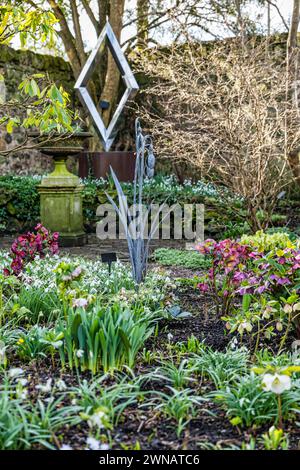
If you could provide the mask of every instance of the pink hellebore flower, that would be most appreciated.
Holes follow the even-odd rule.
[[[85,308],[88,304],[88,300],[83,298],[77,298],[79,299],[74,299],[73,302],[73,307],[81,307]]]

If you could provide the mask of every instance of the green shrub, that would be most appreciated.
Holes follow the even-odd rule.
[[[217,187],[212,184],[201,181],[192,182],[187,179],[183,185],[179,183],[174,175],[166,176],[159,174],[152,179],[146,182],[144,188],[144,202],[160,204],[165,202],[170,205],[177,203],[182,204],[205,203],[205,230],[212,238],[238,238],[244,233],[248,233],[247,214],[245,210],[243,200],[232,195],[225,189],[221,187]],[[40,200],[37,188],[41,181],[41,176],[0,176],[0,233],[18,233],[32,229],[40,219]],[[98,219],[96,215],[96,210],[99,205],[107,202],[106,192],[114,199],[116,198],[116,191],[111,179],[96,179],[88,178],[82,180],[83,186],[83,210],[85,229],[90,232],[95,230]],[[133,199],[133,185],[129,182],[121,184],[130,206]],[[279,214],[273,223],[279,225],[286,216]]]
[[[10,232],[17,231],[21,232],[32,228],[40,220],[40,199],[37,188],[40,183],[41,179],[40,177],[8,176],[0,176],[0,233],[5,231]]]
[[[255,247],[258,251],[267,253],[269,251],[281,249],[290,248],[294,245],[295,247],[299,246],[299,240],[291,241],[290,234],[283,231],[282,232],[266,233],[262,231],[258,231],[255,235],[246,235],[242,236],[241,241],[242,244],[247,244]]]

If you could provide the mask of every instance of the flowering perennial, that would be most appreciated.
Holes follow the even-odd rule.
[[[4,274],[8,276],[12,274],[16,276],[20,275],[24,267],[28,262],[33,261],[36,257],[43,258],[47,255],[54,255],[58,253],[58,242],[59,234],[55,231],[52,235],[42,224],[38,224],[34,229],[36,233],[28,232],[27,234],[21,235],[14,241],[11,247],[11,254],[12,260],[10,268],[4,268]]]

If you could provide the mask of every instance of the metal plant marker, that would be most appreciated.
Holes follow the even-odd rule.
[[[84,107],[86,108],[91,117],[96,130],[103,144],[105,151],[108,152],[115,138],[117,131],[116,126],[119,118],[128,100],[133,98],[139,89],[139,87],[116,37],[108,21],[107,22],[98,39],[95,47],[90,55],[77,80],[74,88],[78,90],[80,98]],[[112,118],[107,129],[87,89],[87,85],[97,65],[97,60],[102,51],[106,41],[113,57],[119,70],[126,87],[124,94]]]

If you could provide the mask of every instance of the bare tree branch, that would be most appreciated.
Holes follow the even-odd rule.
[[[100,23],[96,18],[96,17],[93,12],[92,8],[91,8],[88,0],[82,0],[82,4],[88,16],[96,31],[97,35],[99,35],[101,31],[100,28]]]
[[[84,45],[82,37],[81,28],[79,19],[79,15],[76,3],[76,0],[73,0],[69,3],[71,4],[72,18],[74,27],[76,42],[79,58],[80,56],[80,61],[82,66],[83,66],[86,60],[86,55],[84,49]]]

